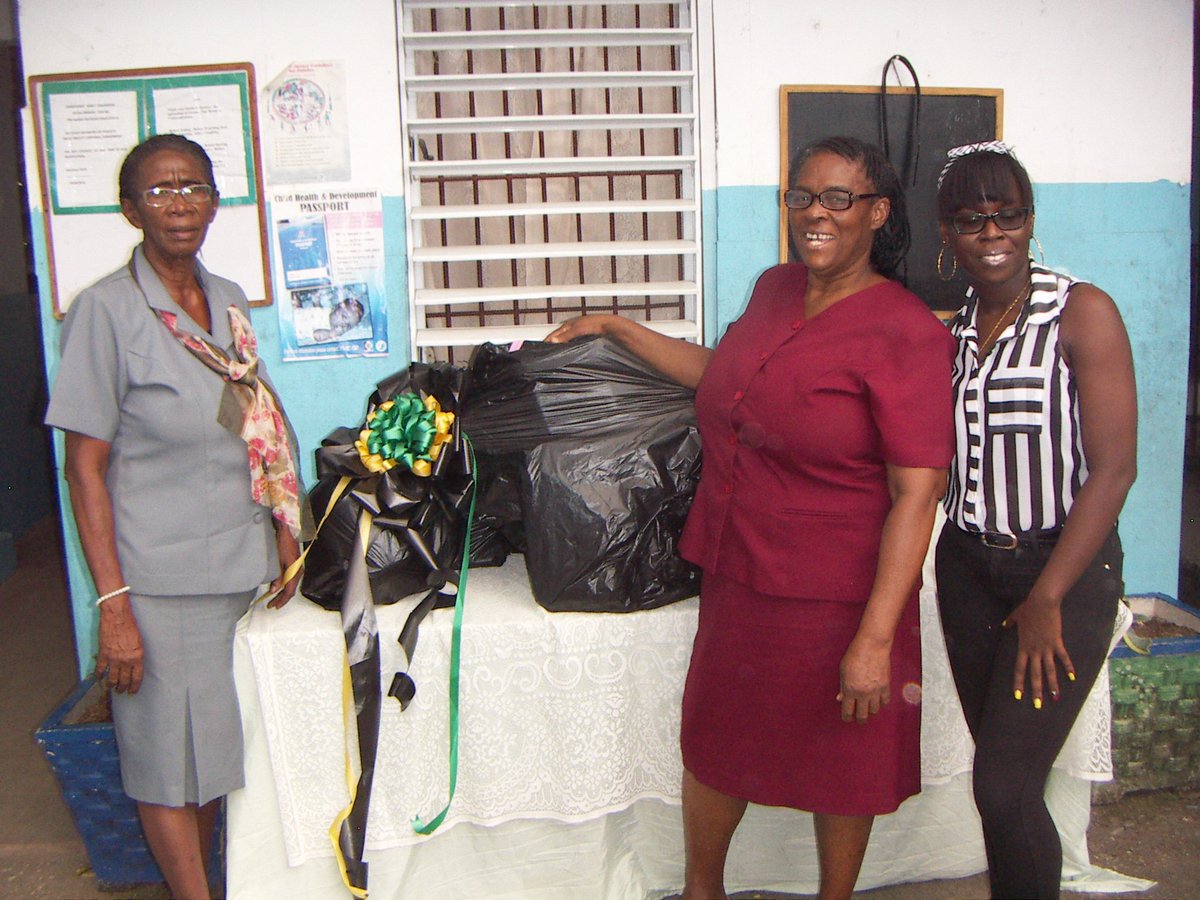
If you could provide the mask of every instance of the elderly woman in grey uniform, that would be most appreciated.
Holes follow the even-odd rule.
[[[244,293],[236,284],[208,273],[197,257],[219,203],[211,161],[201,146],[179,135],[157,135],[131,150],[120,171],[119,190],[123,216],[144,235],[129,262],[82,292],[69,309],[62,335],[62,356],[45,421],[65,431],[66,473],[74,519],[99,599],[97,674],[114,690],[112,706],[124,789],[136,802],[150,847],[175,897],[208,898],[206,866],[219,798],[243,784],[241,723],[232,677],[233,631],[261,583],[271,580],[276,609],[290,600],[298,580],[286,570],[298,559],[302,497],[298,487],[286,421],[269,385],[262,381]]]

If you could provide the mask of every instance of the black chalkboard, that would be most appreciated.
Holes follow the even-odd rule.
[[[916,90],[909,87],[888,87],[886,105],[890,158],[904,182],[913,241],[907,259],[907,286],[936,311],[954,310],[960,305],[965,287],[961,273],[948,283],[939,280],[935,267],[940,241],[937,228],[935,196],[937,179],[950,147],[1001,138],[1003,94],[1000,89],[969,89],[923,88],[920,93],[920,113],[917,125],[918,153],[910,146],[909,135],[914,115]],[[880,87],[784,85],[780,94],[781,123],[780,190],[787,190],[792,160],[797,152],[814,141],[836,135],[848,135],[883,147],[880,123]],[[787,261],[795,258],[788,233],[786,209],[780,204],[780,260]],[[915,188],[913,184],[914,155],[916,164]]]

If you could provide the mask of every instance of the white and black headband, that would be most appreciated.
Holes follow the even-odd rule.
[[[1011,146],[1001,140],[990,141],[963,145],[952,148],[947,152],[947,160],[939,175],[937,185],[940,190],[947,173],[958,159],[977,152],[989,152],[1009,156],[1013,155]]]

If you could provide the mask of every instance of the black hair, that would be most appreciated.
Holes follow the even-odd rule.
[[[850,162],[862,165],[866,176],[873,186],[873,191],[890,200],[889,218],[875,233],[869,259],[875,271],[888,278],[895,278],[911,243],[911,236],[904,191],[899,178],[891,163],[878,147],[853,137],[837,136],[823,139],[808,145],[798,153],[791,167],[790,184],[794,182],[801,166],[813,155],[823,152],[835,154]]]
[[[155,153],[162,150],[177,151],[193,157],[200,165],[207,183],[215,188],[215,178],[212,161],[204,148],[199,144],[181,135],[166,133],[151,136],[133,148],[126,156],[120,169],[118,181],[120,199],[135,199],[139,191],[137,183],[142,163]]]
[[[945,173],[937,194],[937,213],[941,221],[948,222],[957,212],[983,204],[1014,201],[1033,209],[1033,191],[1029,176],[1023,165],[1011,152],[1001,153],[988,150],[977,150],[952,161]],[[1015,187],[1017,196],[1012,196]]]

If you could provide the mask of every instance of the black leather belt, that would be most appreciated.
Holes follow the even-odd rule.
[[[965,532],[978,538],[982,543],[990,548],[1003,550],[1032,549],[1051,547],[1055,545],[1061,533],[1062,527],[1032,532],[1027,532],[1016,535],[986,532]]]

